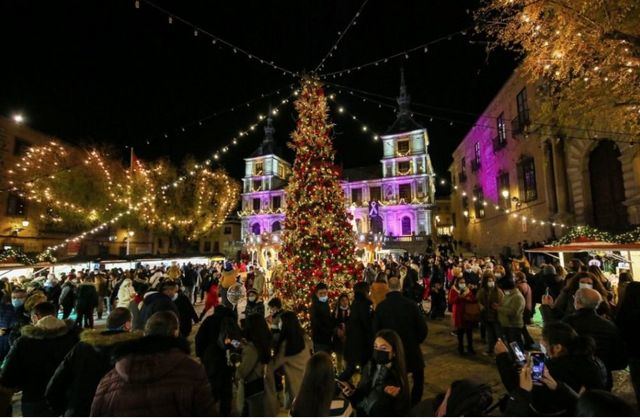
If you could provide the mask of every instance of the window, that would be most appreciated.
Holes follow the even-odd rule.
[[[474,159],[472,162],[472,172],[476,172],[480,168],[481,164],[480,157],[480,145],[477,141],[474,145]]]
[[[272,199],[272,208],[274,211],[280,209],[281,207],[281,196],[273,196]]]
[[[262,161],[258,162],[256,162],[254,168],[254,175],[262,175],[263,173],[263,171],[264,165]]]
[[[215,253],[219,253],[220,251],[220,246],[218,241],[215,241],[214,243],[213,252]]]
[[[464,157],[462,157],[461,162],[461,172],[462,174],[466,174],[466,158]]]
[[[405,161],[401,162],[397,163],[398,174],[401,175],[405,175],[410,174],[410,172],[411,166],[410,161]]]
[[[466,196],[465,195],[462,199],[462,206],[464,210],[468,210],[469,206],[468,201],[468,197]]]
[[[259,211],[261,208],[261,199],[259,198],[254,198],[252,202],[253,202],[253,210],[255,211]]]
[[[212,245],[211,241],[205,241],[204,243],[203,250],[205,253],[209,253],[211,250],[211,245]]]
[[[411,190],[411,185],[407,183],[408,184],[403,184],[399,185],[399,199],[404,199],[405,202],[410,202],[412,201]]]
[[[262,180],[258,179],[253,181],[253,191],[260,191],[262,187]]]
[[[474,200],[475,198],[474,206],[475,214],[476,218],[482,218],[485,216],[484,199],[484,194],[482,188],[478,186],[474,190]]]
[[[254,223],[251,228],[252,233],[256,235],[259,235],[261,232],[261,228],[259,223]]]
[[[13,193],[9,193],[8,197],[7,206],[7,216],[21,216],[25,215],[26,211],[26,202],[23,198],[18,195]]]
[[[409,140],[403,140],[397,142],[397,153],[403,155],[409,154],[410,148]]]
[[[283,179],[286,177],[286,168],[282,163],[278,163],[278,176]]]
[[[272,229],[271,230],[272,232],[276,232],[281,230],[281,223],[279,221],[275,221],[272,225]]]
[[[231,235],[232,233],[232,227],[230,226],[224,226],[223,234],[226,235]]]
[[[497,132],[497,136],[493,140],[493,148],[495,152],[505,147],[507,138],[506,133],[506,125],[504,117],[504,113],[501,113],[497,118],[497,127],[496,125]]]
[[[404,236],[411,235],[412,231],[411,224],[411,220],[409,216],[403,216],[401,220],[401,225],[402,235]]]
[[[529,112],[528,108],[526,86],[517,94],[516,98],[518,119],[522,126],[528,124],[529,120]]]
[[[518,175],[520,195],[520,200],[523,202],[530,202],[537,199],[537,193],[534,158],[530,157],[523,157],[518,165]]]
[[[16,137],[15,139],[14,148],[13,152],[14,156],[17,156],[25,154],[27,150],[31,147],[31,144],[27,141],[23,139]]]
[[[362,202],[362,188],[353,188],[351,191],[351,199],[352,203],[354,203],[358,205]]]
[[[499,200],[508,200],[510,195],[510,189],[509,172],[500,172],[497,177],[497,188],[498,196]],[[506,198],[503,194],[503,191],[507,191]]]
[[[381,187],[379,186],[373,186],[371,187],[370,188],[370,201],[380,201],[381,199]]]

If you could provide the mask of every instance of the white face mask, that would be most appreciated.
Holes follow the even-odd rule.
[[[580,283],[579,286],[580,289],[592,289],[593,287],[593,285],[588,283]]]
[[[248,301],[253,302],[257,299],[256,298],[255,296],[249,296],[248,299]]]
[[[500,279],[498,278],[502,278],[503,274],[502,276],[502,273],[494,273],[495,278]]]
[[[495,282],[491,281],[489,281],[488,283],[487,281],[487,285],[489,288],[493,288],[495,286]]]
[[[458,285],[458,288],[461,290],[465,290],[466,286],[466,284],[462,283]]]
[[[342,305],[339,307],[343,310],[346,310],[350,307],[347,305]]]

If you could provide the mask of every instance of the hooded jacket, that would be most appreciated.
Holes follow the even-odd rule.
[[[140,339],[142,335],[136,332],[86,330],[80,336],[80,340],[65,357],[56,370],[47,387],[45,395],[54,415],[75,416],[89,416],[92,402],[98,384],[105,374],[114,367],[111,358],[114,349],[117,345],[136,339]]]
[[[34,325],[24,326],[21,330],[21,337],[16,340],[5,360],[4,367],[0,373],[0,385],[10,388],[21,389],[23,393],[22,402],[35,402],[43,400],[47,384],[61,361],[78,340],[77,332],[70,324],[53,316],[45,316]]]
[[[115,348],[113,355],[116,360],[115,367],[104,376],[98,385],[91,409],[91,416],[215,416],[214,402],[211,395],[211,391],[203,366],[189,356],[189,344],[185,339],[159,336],[147,336],[140,339],[124,343]]]

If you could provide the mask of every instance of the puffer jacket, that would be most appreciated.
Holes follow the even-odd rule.
[[[518,289],[512,289],[505,293],[502,303],[498,308],[498,321],[502,327],[520,328],[524,327],[523,314],[525,307],[525,298]]]
[[[182,338],[147,336],[140,339],[124,343],[114,350],[115,367],[104,376],[98,385],[91,409],[91,416],[215,416],[214,402],[209,384],[203,366],[189,356],[190,351],[188,342]]]
[[[86,330],[80,336],[80,340],[66,356],[56,370],[47,387],[45,395],[54,415],[75,416],[89,416],[91,409],[91,404],[98,384],[104,375],[114,367],[110,356],[117,345],[142,337],[141,333],[129,333],[124,331],[94,330]]]
[[[70,350],[78,342],[78,334],[71,324],[52,316],[45,316],[34,325],[24,326],[21,330],[21,336],[16,340],[7,356],[2,370],[0,374],[0,386],[23,390],[22,402],[39,402],[44,400],[46,386],[59,364]]]

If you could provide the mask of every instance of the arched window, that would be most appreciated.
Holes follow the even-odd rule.
[[[355,224],[357,232],[358,233],[362,233],[362,220],[360,218],[356,218],[355,220]]]
[[[411,235],[412,231],[411,226],[411,218],[408,216],[404,216],[401,220],[401,225],[402,235]]]
[[[261,233],[261,228],[259,223],[254,223],[251,228],[253,234],[258,235]]]
[[[276,232],[281,230],[281,223],[279,221],[275,221],[272,225],[272,232]]]

